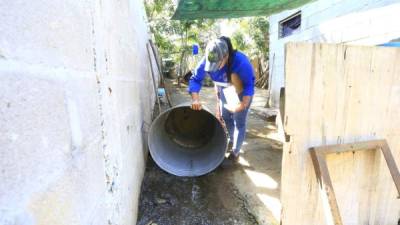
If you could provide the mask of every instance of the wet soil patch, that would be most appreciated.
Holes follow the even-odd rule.
[[[237,168],[237,166],[225,163],[214,171],[206,175],[199,177],[178,177],[167,173],[163,171],[155,164],[153,160],[149,157],[142,186],[139,206],[138,225],[149,225],[153,224],[162,225],[257,225],[255,218],[246,208],[245,200],[235,188],[231,181],[230,177]]]

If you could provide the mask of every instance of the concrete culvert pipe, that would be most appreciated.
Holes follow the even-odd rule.
[[[148,143],[151,156],[158,166],[167,172],[179,176],[200,176],[212,171],[219,166],[224,159],[227,148],[227,135],[222,125],[215,116],[206,109],[198,111],[192,110],[189,104],[182,104],[169,109],[158,116],[153,122],[149,132]]]

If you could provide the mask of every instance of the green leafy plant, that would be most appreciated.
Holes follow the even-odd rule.
[[[200,55],[202,55],[201,49],[205,49],[205,45],[211,39],[221,36],[221,23],[223,19],[216,20],[212,19],[203,19],[183,21],[175,20],[171,20],[175,7],[172,0],[145,0],[145,7],[149,22],[149,26],[151,31],[154,36],[155,42],[159,50],[161,57],[171,59],[178,67],[178,76],[181,76],[189,70],[193,69],[200,57],[191,55],[191,46],[197,43],[200,47]],[[231,38],[234,48],[244,52],[252,59],[258,62],[256,70],[258,73],[258,77],[264,77],[264,81],[268,75],[268,50],[269,37],[268,32],[269,28],[269,24],[266,17],[252,17],[248,18],[230,19],[230,21],[239,27],[232,33]]]

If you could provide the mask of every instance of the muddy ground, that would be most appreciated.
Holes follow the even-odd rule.
[[[193,178],[178,177],[162,171],[149,156],[141,192],[137,225],[245,225],[268,224],[279,224],[281,207],[279,201],[282,148],[274,122],[267,119],[266,115],[272,114],[264,108],[267,98],[267,90],[256,90],[256,94],[248,117],[247,136],[241,153],[240,164],[233,164],[226,160],[214,171],[204,176]],[[170,82],[166,85],[174,105],[190,101],[185,87],[179,88]],[[200,94],[203,102],[210,110],[215,109],[215,98],[213,88],[203,88]]]

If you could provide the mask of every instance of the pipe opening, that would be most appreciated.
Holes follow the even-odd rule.
[[[191,109],[187,107],[182,107],[171,111],[168,115],[165,124],[165,129],[170,139],[187,150],[191,150],[198,149],[205,145],[210,141],[213,136],[215,132],[215,119],[211,116],[209,116],[207,111],[203,110],[198,112]]]
[[[199,176],[207,173],[215,169],[224,159],[227,146],[227,135],[222,125],[213,114],[204,109],[199,111],[192,110],[189,105],[181,105],[170,109],[159,115],[152,123],[149,133],[148,143],[150,152],[153,159],[160,168],[172,174],[179,176]]]

